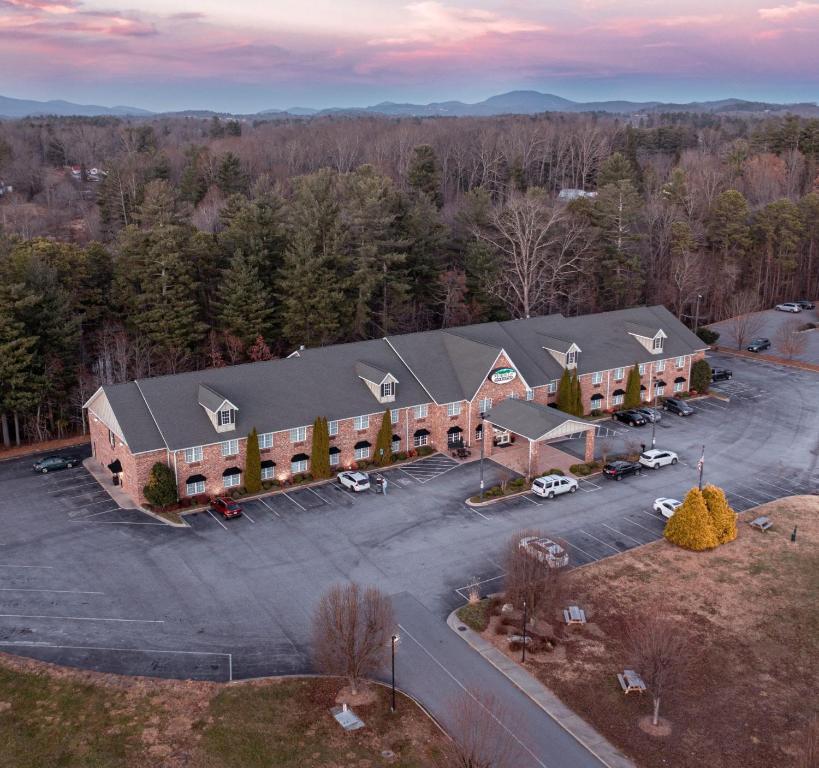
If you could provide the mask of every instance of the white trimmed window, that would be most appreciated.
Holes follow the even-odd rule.
[[[519,394],[515,392],[511,392],[507,397],[507,399],[514,400],[520,399],[519,398]]]
[[[592,374],[592,385],[598,385],[602,383],[603,376],[602,372],[597,371]]]
[[[113,431],[109,429],[108,432],[108,437],[109,443],[111,447],[116,447],[116,435]]]
[[[414,435],[414,447],[420,447],[428,444],[429,436],[428,434],[422,434],[418,435]]]
[[[622,395],[614,395],[612,401],[613,405],[618,406],[618,405],[622,405],[624,401],[624,396]]]
[[[395,382],[384,382],[380,386],[381,398],[395,397]]]
[[[268,480],[274,478],[275,470],[275,466],[265,466],[261,468],[261,480]]]
[[[370,452],[370,446],[358,448],[355,449],[355,459],[358,460],[365,459],[369,458]]]
[[[676,358],[676,367],[681,370],[684,366],[685,360],[684,356],[680,356]]]
[[[235,424],[235,410],[231,409],[226,409],[218,411],[218,425],[221,426],[232,424]]]
[[[675,382],[674,385],[673,390],[675,393],[679,392],[684,391],[684,386],[685,386],[684,382]]]
[[[655,396],[660,397],[664,396],[665,386],[663,385],[659,385],[655,387]]]
[[[366,430],[369,426],[369,415],[355,417],[354,422],[354,427],[357,431]]]
[[[566,366],[568,367],[576,365],[578,352],[576,350],[572,351],[566,353]]]
[[[662,351],[663,347],[663,336],[658,336],[653,339],[652,343],[652,347],[654,351]]]
[[[194,447],[185,449],[185,462],[189,464],[202,461],[203,457],[203,450],[202,446],[198,446]]]
[[[258,435],[258,440],[260,449],[268,449],[273,447],[273,433],[263,433]]]
[[[646,370],[646,365],[647,364],[643,363],[639,365],[639,373],[641,376],[645,374]]]
[[[648,398],[648,391],[646,390],[642,390],[640,394],[640,397],[641,401],[646,401]]]
[[[426,418],[428,414],[428,404],[416,405],[413,410],[414,414],[414,417],[416,420]]]
[[[223,457],[232,456],[237,455],[239,451],[239,443],[238,439],[233,439],[221,443],[221,453]]]
[[[656,362],[655,367],[655,371],[659,373],[663,372],[665,369],[665,360],[660,360]]]
[[[555,394],[557,391],[558,382],[556,381],[550,381],[547,386],[547,392],[550,394]]]
[[[306,440],[306,426],[299,427],[290,429],[289,434],[291,443],[297,443],[302,442]]]
[[[339,423],[337,419],[332,421],[328,421],[328,435],[333,436],[337,435],[339,430]]]
[[[491,408],[493,403],[492,398],[482,398],[479,402],[479,413],[487,413]]]
[[[291,461],[291,474],[297,474],[306,472],[308,468],[308,460],[304,460],[296,461]]]
[[[332,466],[337,466],[340,462],[340,452],[331,453],[329,457],[329,464]]]
[[[240,472],[235,474],[230,474],[223,477],[223,484],[225,488],[234,487],[238,487],[241,483],[241,476]]]
[[[526,395],[525,400],[530,401],[534,400],[534,394],[535,394],[533,389],[527,388],[526,391]]]
[[[460,415],[461,410],[461,406],[460,402],[452,402],[447,405],[447,416],[451,417]]]
[[[393,409],[390,411],[391,419],[391,423],[396,425],[399,421],[400,413],[400,409]]]
[[[393,440],[391,444],[391,449],[392,453],[398,453],[400,450],[400,440]]]
[[[205,481],[197,481],[199,482],[186,483],[186,495],[191,496],[197,495],[205,493]]]
[[[614,377],[615,381],[623,381],[625,371],[623,367],[620,367],[615,369],[614,373]]]

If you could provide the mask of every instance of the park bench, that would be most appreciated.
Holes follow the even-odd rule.
[[[763,532],[765,532],[772,527],[773,524],[767,516],[761,516],[749,522],[750,526],[755,528]]]
[[[628,694],[634,692],[643,693],[646,691],[646,687],[640,676],[633,670],[625,669],[622,674],[618,673],[617,677],[624,694]]]
[[[564,619],[567,625],[576,624],[586,624],[586,618],[584,610],[576,606],[570,606],[569,608],[563,610]]]

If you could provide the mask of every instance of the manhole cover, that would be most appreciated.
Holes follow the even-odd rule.
[[[467,627],[462,625],[458,627],[458,631],[466,631]]]

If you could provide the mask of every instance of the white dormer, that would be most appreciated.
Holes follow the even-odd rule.
[[[632,336],[648,351],[652,354],[661,354],[664,350],[664,341],[668,335],[660,328],[654,328],[633,323],[626,323],[626,331]]]
[[[379,403],[387,403],[394,402],[396,397],[398,380],[394,375],[387,371],[383,371],[369,364],[361,362],[356,362],[356,372],[359,377],[365,384]]]
[[[582,350],[576,343],[554,337],[542,336],[544,340],[543,349],[550,353],[555,360],[565,369],[574,369],[578,366],[579,355]]]
[[[235,430],[238,408],[226,398],[218,393],[207,385],[199,384],[198,402],[203,407],[217,432],[226,432]]]

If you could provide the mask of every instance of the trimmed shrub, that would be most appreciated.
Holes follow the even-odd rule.
[[[710,515],[701,491],[697,488],[692,488],[687,494],[683,503],[676,511],[666,525],[664,535],[667,540],[684,548],[696,551],[712,549],[718,546],[718,541]]]
[[[435,452],[434,447],[427,445],[421,446],[417,449],[417,456],[422,457],[428,456]]]
[[[639,371],[639,366],[636,362],[633,367],[629,370],[626,387],[626,392],[623,407],[629,409],[639,407],[641,403],[641,379]]]
[[[702,393],[706,393],[710,387],[712,371],[710,364],[705,360],[698,360],[691,366],[690,384],[690,388]]]
[[[592,417],[598,417],[602,415],[602,413],[601,409],[592,409],[590,413],[591,418]]]
[[[702,341],[709,345],[712,345],[716,343],[720,336],[719,332],[714,331],[706,327],[701,327],[697,329],[696,334]]]
[[[737,537],[736,515],[729,505],[722,489],[713,485],[708,485],[703,489],[702,494],[708,510],[719,545],[733,540]]]
[[[562,469],[556,468],[552,468],[548,470],[547,474],[559,475],[561,476],[565,475],[564,471]]]
[[[321,478],[329,478],[332,474],[332,469],[329,460],[329,438],[328,423],[326,417],[317,417],[314,422],[313,427],[313,441],[311,455],[311,469],[315,476]]]
[[[591,469],[588,464],[584,463],[578,463],[570,466],[570,473],[581,476],[585,476],[591,473]]]
[[[393,461],[391,449],[392,441],[392,431],[391,414],[388,408],[382,416],[382,420],[376,441],[374,456],[375,462],[380,466],[384,466],[389,465]]]
[[[271,490],[273,486],[273,483],[269,480],[264,480],[262,483],[262,488],[267,491]]]
[[[233,500],[237,500],[243,494],[241,494],[239,489],[234,489],[230,492],[230,496]]]
[[[177,502],[178,498],[176,480],[173,471],[165,464],[161,462],[156,462],[151,469],[148,482],[143,489],[144,496],[150,503],[158,507],[166,507]]]

